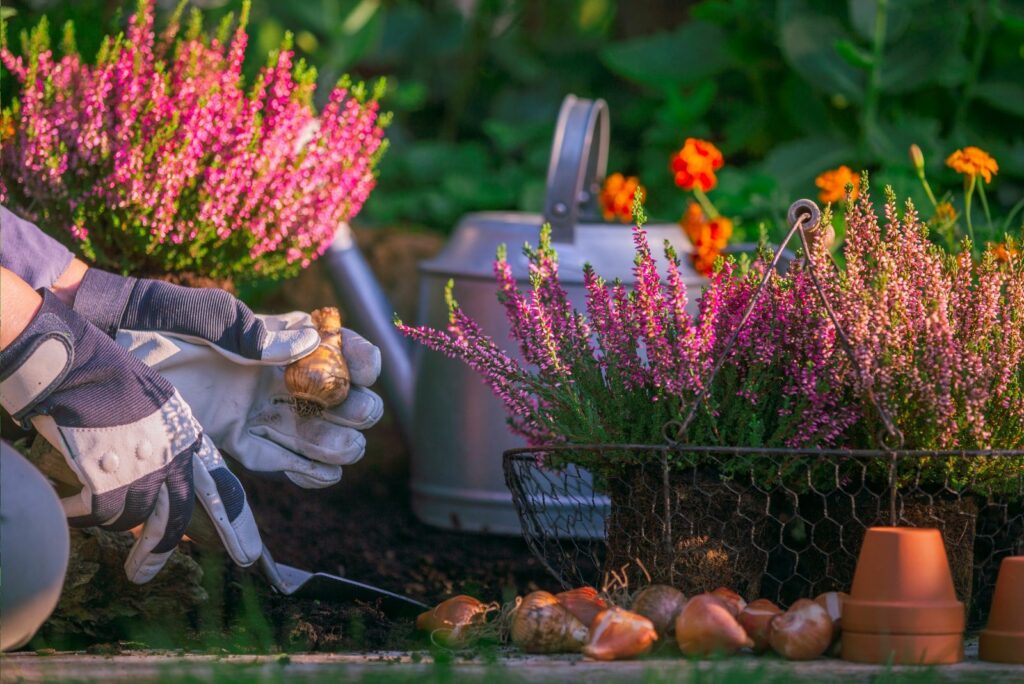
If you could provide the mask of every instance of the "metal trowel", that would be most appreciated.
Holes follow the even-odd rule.
[[[275,561],[265,546],[257,564],[261,573],[276,591],[282,595],[305,599],[312,599],[335,602],[345,602],[360,601],[375,605],[386,615],[396,617],[414,616],[428,609],[427,605],[415,600],[380,588],[324,572],[309,572]]]

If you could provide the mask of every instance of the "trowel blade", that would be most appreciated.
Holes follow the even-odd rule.
[[[399,617],[416,615],[428,609],[427,605],[413,599],[370,585],[331,574],[319,572],[317,573],[303,573],[309,576],[296,587],[291,595],[300,598],[339,602],[361,601],[378,606],[385,615]],[[278,563],[281,574],[291,574],[295,572],[304,572]]]
[[[340,602],[362,601],[378,606],[385,615],[399,617],[415,615],[428,609],[426,605],[418,601],[380,588],[342,577],[322,572],[313,573],[274,561],[268,549],[264,548],[259,563],[260,570],[273,587],[281,594],[298,598]]]

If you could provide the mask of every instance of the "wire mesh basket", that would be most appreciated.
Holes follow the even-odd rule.
[[[903,449],[903,437],[881,398],[869,393],[867,397],[882,428],[875,440],[878,449],[802,449],[691,445],[684,440],[688,429],[766,284],[775,272],[784,247],[797,235],[807,249],[818,236],[820,212],[814,202],[799,200],[789,210],[790,229],[739,322],[683,419],[665,425],[663,445],[553,445],[509,450],[504,455],[505,476],[530,549],[563,587],[604,584],[611,576],[635,586],[653,582],[670,584],[690,595],[725,585],[750,598],[763,597],[782,605],[826,591],[849,591],[864,531],[873,526],[933,527],[942,531],[958,595],[969,607],[969,625],[982,626],[1001,558],[1024,553],[1024,450],[924,451]],[[811,259],[803,261],[854,372],[862,373],[851,345],[825,295]]]
[[[654,582],[674,585],[689,595],[727,585],[749,598],[764,597],[782,605],[826,591],[849,591],[861,542],[868,526],[891,525],[939,528],[943,534],[958,594],[970,607],[971,624],[982,624],[1002,557],[1024,553],[1024,472],[1013,482],[1002,480],[998,492],[980,493],[989,485],[951,473],[942,482],[934,479],[935,469],[954,460],[1022,458],[1024,451],[984,452],[887,453],[879,451],[760,449],[626,445],[561,446],[513,449],[505,454],[505,473],[529,548],[562,587],[604,584],[612,572],[636,586]],[[594,475],[571,462],[599,462],[632,464]],[[891,485],[890,465],[895,454],[895,486]]]

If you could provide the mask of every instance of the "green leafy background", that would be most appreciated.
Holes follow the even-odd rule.
[[[1024,194],[1024,2],[1020,0],[851,0],[847,2],[718,0],[668,2],[611,0],[254,0],[249,67],[254,70],[290,29],[300,54],[318,67],[324,87],[346,71],[365,78],[386,74],[391,81],[384,105],[395,112],[391,150],[381,166],[380,184],[359,219],[363,225],[415,225],[448,232],[465,212],[484,209],[540,210],[552,129],[561,99],[567,93],[607,99],[612,115],[611,169],[639,175],[648,189],[650,214],[660,219],[677,220],[687,199],[672,185],[667,158],[689,135],[711,139],[728,159],[712,197],[723,212],[737,219],[739,238],[754,236],[761,221],[777,232],[788,203],[801,196],[816,197],[815,175],[840,164],[871,171],[875,188],[885,184],[928,205],[906,153],[911,142],[922,146],[932,184],[948,190],[962,203],[961,179],[943,164],[954,148],[973,143],[996,157],[1001,170],[989,192],[994,214],[1005,214]],[[35,23],[44,12],[55,26],[74,18],[85,54],[96,48],[103,33],[123,25],[132,8],[119,0],[25,0],[3,3],[13,32]],[[210,24],[241,3],[235,0],[195,0],[210,13]]]

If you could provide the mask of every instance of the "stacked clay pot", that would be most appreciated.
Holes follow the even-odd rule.
[[[979,642],[979,658],[990,661],[1017,664],[1024,664],[1024,556],[1004,558],[1001,563],[992,605],[986,629],[982,631]]]
[[[964,604],[957,600],[942,536],[938,530],[878,526],[867,531],[857,564],[850,596],[844,604],[842,618],[842,659],[856,662],[906,664],[952,664],[963,660],[963,635],[966,621]]]

